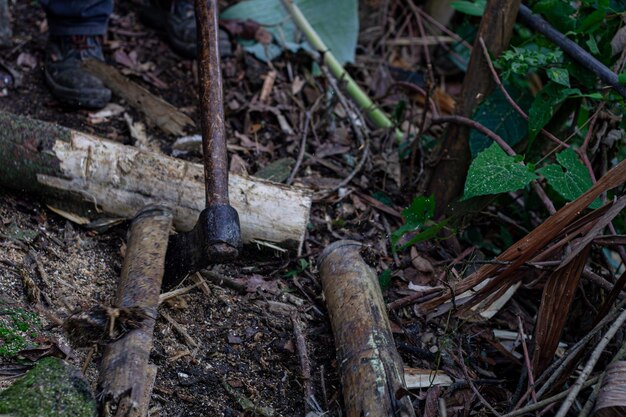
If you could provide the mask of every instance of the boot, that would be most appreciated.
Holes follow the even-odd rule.
[[[44,69],[46,82],[54,97],[64,104],[73,107],[102,108],[110,101],[111,91],[105,87],[100,80],[81,67],[81,61],[88,58],[104,61],[101,44],[101,37],[93,36],[55,36],[50,38],[46,50]]]

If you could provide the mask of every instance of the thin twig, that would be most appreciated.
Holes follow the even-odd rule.
[[[540,398],[549,390],[553,387],[554,382],[559,378],[565,370],[569,368],[569,364],[575,359],[578,358],[578,354],[597,333],[601,331],[603,327],[616,318],[620,309],[626,307],[626,301],[621,301],[618,306],[599,323],[586,335],[583,338],[570,348],[564,357],[550,365],[536,381],[536,385],[547,378],[548,379],[537,393],[537,397]]]
[[[335,91],[340,102],[345,109],[352,126],[354,133],[362,148],[363,148],[361,157],[356,166],[348,176],[337,185],[330,190],[323,192],[321,196],[317,196],[314,200],[322,200],[336,191],[350,183],[354,177],[358,174],[364,165],[369,155],[370,142],[368,138],[363,135],[362,125],[340,89],[336,80],[329,70],[324,65],[321,68],[330,84]]]
[[[483,50],[483,54],[486,60],[493,78],[495,82],[504,95],[507,100],[516,111],[527,121],[529,120],[529,117],[513,99],[508,92],[502,83],[499,76],[496,71],[490,56],[487,48],[482,37],[479,37],[479,41]],[[542,133],[551,140],[558,144],[557,150],[561,147],[569,148],[568,144],[559,139],[551,133],[546,130],[542,128],[540,133]]]
[[[307,111],[305,114],[305,118],[298,156],[295,164],[286,182],[287,186],[292,184],[304,158],[306,147],[307,138],[309,125],[311,120],[311,111]]]
[[[534,402],[537,403],[537,398],[536,393],[534,388],[535,384],[532,365],[531,366],[528,348],[526,342],[526,336],[523,327],[521,316],[517,315],[520,336],[523,349],[524,358],[527,371],[529,388]]]
[[[188,347],[193,348],[194,352],[199,346],[197,342],[191,337],[184,327],[175,320],[167,313],[164,311],[158,311],[174,329],[183,339]]]
[[[306,345],[306,341],[298,317],[292,315],[292,322],[295,341],[301,368],[301,373],[304,386],[305,398],[305,403],[307,403],[309,399],[313,397],[313,387],[311,381],[311,367]]]
[[[456,40],[464,46],[471,51],[473,46],[457,34],[455,33],[439,22],[427,13],[425,13],[421,8],[417,8],[413,10],[416,12],[434,26],[436,27],[449,36]]]
[[[464,362],[462,351],[459,346],[459,354],[460,358],[458,362],[461,366],[463,372],[467,381],[469,386],[479,399],[496,417],[501,417],[503,416],[499,413],[489,404],[476,387],[471,378]]]
[[[539,410],[546,406],[558,401],[566,397],[571,390],[571,389],[562,392],[546,399],[536,403],[520,409],[516,410],[501,416],[502,417],[514,417],[521,416],[525,414],[530,413],[534,411]],[[597,382],[598,376],[590,379],[583,384],[583,388],[589,387]]]
[[[456,115],[451,115],[447,116],[441,116],[431,119],[431,125],[449,123],[453,123],[470,127],[482,133],[489,138],[493,140],[510,156],[516,156],[516,152],[508,145],[504,139],[491,130],[480,123],[464,116]]]
[[[200,282],[199,282],[192,285],[174,290],[164,293],[160,294],[159,299],[159,305],[168,300],[179,296],[185,294],[189,292],[193,289],[197,287],[202,283]]]
[[[603,351],[608,344],[617,332],[626,321],[626,308],[611,326],[593,351],[589,359],[572,388],[566,399],[561,406],[555,417],[565,417],[575,400],[578,394],[583,387],[584,382],[593,370]]]

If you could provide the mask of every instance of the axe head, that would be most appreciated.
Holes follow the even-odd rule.
[[[210,264],[225,263],[232,260],[238,256],[242,249],[242,244],[239,219],[237,211],[229,205],[211,205],[202,211],[194,228],[190,231],[177,234],[170,237],[167,248],[163,281],[163,286],[168,289],[177,284],[189,274],[193,273],[205,268]]]

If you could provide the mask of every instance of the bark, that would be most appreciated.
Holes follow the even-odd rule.
[[[180,231],[187,231],[193,228],[205,203],[203,166],[109,141],[59,126],[0,111],[0,187],[7,188],[40,196],[51,206],[83,215],[91,219],[104,216],[130,219],[145,205],[158,204],[169,208],[174,213],[174,225]],[[300,251],[306,229],[311,203],[310,193],[305,189],[287,186],[249,177],[230,175],[229,190],[232,205],[239,213],[243,242],[269,242],[286,249]]]
[[[98,398],[104,416],[142,417],[147,415],[150,396],[156,374],[154,365],[148,364],[152,343],[152,337],[156,318],[169,234],[172,222],[172,214],[165,209],[153,206],[142,210],[132,221],[126,253],[117,292],[115,303],[117,308],[142,308],[145,318],[140,325],[106,347],[103,356],[98,387]]]
[[[464,82],[460,100],[457,107],[457,114],[466,117],[471,117],[476,107],[491,91],[495,85],[478,39],[482,37],[491,55],[497,57],[506,49],[510,40],[519,6],[521,0],[488,0],[476,38]],[[469,131],[467,127],[450,124],[446,130],[440,153],[440,159],[433,173],[428,186],[428,193],[434,195],[436,206],[436,216],[440,217],[445,211],[449,204],[462,193],[470,162]]]
[[[365,263],[359,253],[360,243],[348,241],[339,241],[328,246],[320,256],[320,267],[322,284],[334,335],[343,391],[344,404],[347,417],[367,416],[372,417],[394,416],[411,417],[415,415],[409,396],[404,395],[405,385],[402,361],[395,346],[384,302],[376,274]]]

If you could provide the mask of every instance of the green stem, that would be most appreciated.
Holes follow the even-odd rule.
[[[379,128],[393,128],[394,124],[384,112],[378,108],[368,96],[358,85],[338,61],[319,36],[298,7],[293,0],[282,0],[291,15],[298,28],[303,32],[314,49],[318,51],[323,58],[323,62],[337,79],[345,84],[345,89],[349,95],[365,113],[368,118]],[[403,133],[396,128],[395,133],[398,140],[403,138]]]

